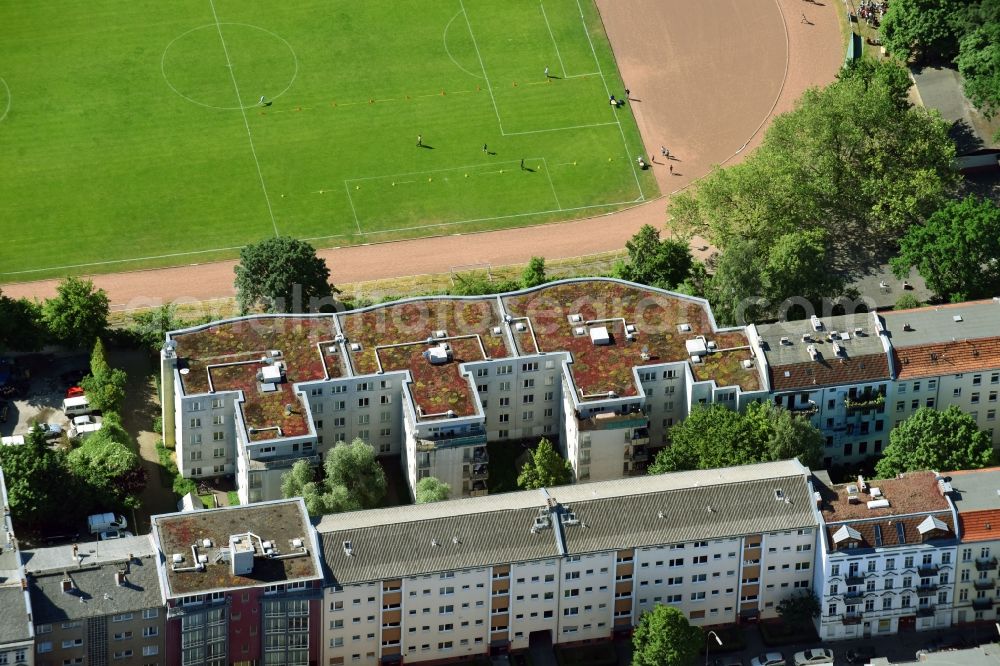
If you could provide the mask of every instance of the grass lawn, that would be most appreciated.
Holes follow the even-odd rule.
[[[652,174],[635,168],[642,144],[629,107],[611,108],[607,96],[625,91],[593,0],[343,0],[272,3],[213,0],[52,2],[0,4],[0,153],[3,157],[0,282],[188,263],[235,256],[239,246],[277,233],[306,238],[321,246],[540,223],[610,211],[659,195]]]

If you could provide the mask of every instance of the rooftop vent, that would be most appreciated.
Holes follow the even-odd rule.
[[[839,331],[835,330],[831,330],[829,334],[829,338],[831,341],[840,339],[840,335]]]
[[[71,578],[67,574],[61,581],[61,589],[63,593],[69,593],[75,589],[75,586]]]
[[[710,353],[717,351],[718,347],[717,343],[713,340],[709,340],[706,344],[707,350]]]
[[[492,328],[492,334],[495,336],[500,336],[502,333],[502,328],[497,326]]]
[[[863,337],[865,334],[864,329],[860,327],[856,327],[854,330],[855,337]]]
[[[432,365],[438,365],[446,363],[452,359],[452,352],[450,347],[446,344],[442,344],[429,348],[425,353],[426,357]]]
[[[783,335],[780,339],[780,344],[783,345],[791,345],[791,343],[788,337]]]
[[[293,548],[302,548],[304,544],[303,539],[299,538],[295,538],[291,540],[291,544]]]
[[[890,504],[889,500],[882,498],[883,499],[872,500],[867,503],[867,509],[876,509],[889,508]]]
[[[824,326],[822,322],[815,314],[810,317],[810,323],[812,327],[813,331],[819,331],[823,330]]]
[[[807,351],[809,355],[812,360],[818,360],[819,356],[819,353],[814,345],[807,345]]]
[[[573,328],[573,334],[578,337],[581,337],[587,335],[587,331],[585,327],[579,326]]]
[[[963,321],[963,319],[962,315],[957,315],[953,316],[953,321],[957,323],[959,323]]]
[[[578,525],[580,522],[575,513],[571,512],[568,512],[560,515],[560,522],[565,525]]]
[[[872,487],[870,490],[870,495],[874,498],[881,498],[882,496],[882,492],[880,488],[876,487]]]
[[[838,343],[834,342],[832,346],[833,352],[835,356],[841,356],[844,351],[843,347]]]
[[[433,537],[431,541],[431,546],[434,547],[438,547],[441,545],[440,544],[437,539],[433,539]]]
[[[351,558],[354,554],[352,543],[350,540],[344,540],[342,544],[345,555]]]
[[[590,329],[589,333],[591,340],[594,345],[609,345],[611,342],[611,338],[609,333],[607,327],[601,326],[599,327],[594,327]]]
[[[453,536],[452,541],[453,544],[457,545],[461,544],[461,540],[457,536]]]
[[[903,326],[903,330],[906,331],[913,331],[913,330],[912,326],[908,323],[904,323]]]
[[[172,562],[175,564],[179,564],[183,562],[184,560],[184,556],[180,553],[174,553],[172,556]]]
[[[783,500],[784,498],[784,494],[782,490],[783,489],[777,488],[775,489],[774,490],[774,496],[775,500]]]
[[[804,333],[801,338],[802,342],[809,343],[813,341],[812,335],[809,333]]]
[[[705,338],[700,336],[685,341],[686,350],[689,356],[694,357],[699,357],[707,354],[707,346]]]
[[[443,338],[447,337],[447,332],[444,330],[435,330],[434,333],[434,337],[437,338]]]
[[[692,330],[690,324],[684,323],[682,323],[677,326],[679,332],[689,332]]]
[[[357,352],[361,351],[362,347],[360,343],[351,343],[350,346],[351,351],[356,352]]]
[[[582,321],[582,315],[578,314],[571,314],[573,315],[569,315],[569,321],[574,323],[578,323]]]
[[[754,363],[752,359],[745,359],[742,361],[742,365],[744,369],[752,369],[754,364]]]
[[[127,582],[126,570],[122,569],[115,572],[115,581],[116,585],[120,587],[125,585]]]
[[[523,322],[517,322],[515,325],[515,330],[516,330],[520,332],[524,332],[527,328],[526,324]]]
[[[206,538],[202,540],[202,546],[205,548],[211,548],[213,544],[211,540]]]

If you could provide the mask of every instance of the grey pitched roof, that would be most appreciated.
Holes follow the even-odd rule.
[[[323,516],[318,528],[328,575],[337,585],[554,557],[567,553],[578,553],[816,526],[807,483],[808,469],[794,460],[773,463],[632,478],[428,504]],[[550,498],[576,513],[584,525],[531,531],[533,523]],[[787,502],[775,500],[775,488],[780,488]],[[346,554],[343,542],[350,541],[351,555]]]
[[[9,643],[30,640],[33,634],[29,619],[25,595],[18,582],[17,586],[9,585],[0,586],[0,635],[0,646]]]
[[[567,502],[567,497],[556,491],[556,498],[576,515],[579,524],[563,525],[567,554],[572,554],[730,537],[817,526],[805,473],[796,474],[712,485],[655,491],[623,497]],[[781,490],[781,499],[776,499],[776,490]]]
[[[28,597],[22,588],[23,570],[20,563],[20,555],[14,534],[3,470],[0,468],[0,547],[2,551],[0,555],[0,646],[7,644],[30,640],[33,634],[30,618],[31,612]]]
[[[124,562],[113,562],[109,561],[89,564],[84,560],[83,565],[33,575],[28,579],[35,624],[45,624],[136,611],[163,606],[155,555],[147,554],[132,559],[128,564],[128,571],[125,584],[121,586],[116,584],[115,574],[124,566]],[[72,580],[75,589],[70,592],[62,592],[62,581],[67,577]]]

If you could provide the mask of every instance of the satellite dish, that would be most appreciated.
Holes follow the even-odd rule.
[[[179,372],[180,372],[181,375],[188,375],[190,372],[190,368],[181,368]]]

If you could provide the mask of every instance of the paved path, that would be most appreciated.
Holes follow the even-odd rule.
[[[795,0],[700,0],[680,2],[657,0],[597,0],[625,81],[632,91],[632,103],[649,155],[660,163],[652,165],[663,192],[675,192],[709,173],[713,164],[736,162],[757,145],[772,114],[789,110],[805,88],[830,83],[842,62],[843,45],[837,13],[843,6],[835,0],[813,4]],[[618,213],[568,223],[321,250],[320,255],[329,263],[334,284],[443,272],[456,265],[521,263],[538,254],[552,260],[618,249],[643,223],[663,227],[667,200],[660,199]],[[233,260],[160,269],[93,276],[94,283],[108,292],[115,310],[146,307],[168,301],[198,301],[233,296]],[[45,298],[54,294],[56,280],[3,285],[3,293],[13,297]],[[662,144],[678,155],[673,175],[658,153]],[[801,22],[804,7],[809,23]]]

